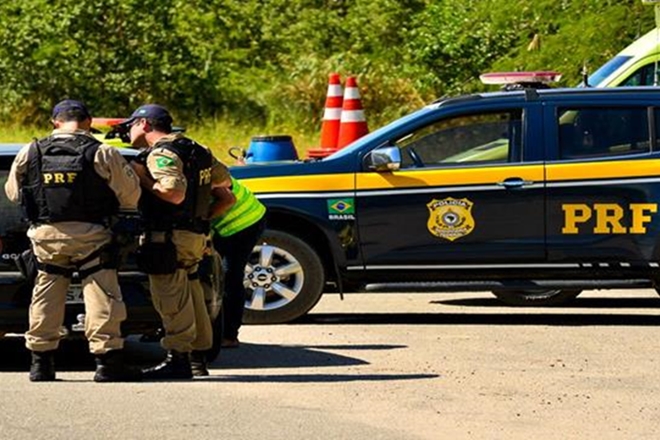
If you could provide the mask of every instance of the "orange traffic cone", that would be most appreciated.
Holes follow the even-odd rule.
[[[337,144],[339,133],[343,99],[343,92],[339,74],[332,72],[329,76],[329,80],[322,123],[321,134],[321,139],[320,148],[337,149]]]
[[[357,84],[356,78],[351,76],[347,78],[344,96],[340,123],[339,136],[337,144],[338,149],[344,147],[368,133],[368,128],[363,109]]]

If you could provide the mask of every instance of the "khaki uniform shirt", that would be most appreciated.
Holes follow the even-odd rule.
[[[97,174],[107,181],[108,185],[117,197],[121,210],[137,210],[138,203],[141,191],[138,177],[116,148],[101,143],[96,153],[94,160],[94,168]],[[89,234],[93,235],[101,230],[105,229],[102,225],[72,221],[68,222],[59,222],[54,225],[42,225],[38,227],[32,227],[28,234],[32,238],[59,238],[66,239],[71,237]],[[28,159],[28,149],[31,144],[26,144],[17,154],[11,167],[5,187],[5,192],[9,200],[15,203],[20,203],[21,190],[21,183],[24,175],[27,171]],[[82,130],[70,131],[54,129],[52,135],[56,136],[70,136],[71,134],[91,136],[88,132]]]
[[[147,158],[146,165],[152,178],[165,190],[180,190],[185,192],[187,187],[187,180],[183,172],[184,165],[181,159],[178,155],[171,151],[158,146],[159,144],[167,142],[168,143],[184,136],[180,133],[175,133],[163,137],[156,142]],[[231,179],[228,168],[214,157],[212,159],[212,174],[211,179],[213,187],[218,186]]]

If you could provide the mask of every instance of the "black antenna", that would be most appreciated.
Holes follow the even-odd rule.
[[[589,84],[588,80],[589,76],[588,73],[588,69],[586,63],[584,63],[582,69],[581,68],[581,73],[583,80],[584,87],[591,87]]]

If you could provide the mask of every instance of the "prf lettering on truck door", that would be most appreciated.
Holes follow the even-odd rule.
[[[596,203],[591,205],[585,204],[563,204],[562,209],[564,213],[564,224],[562,228],[562,234],[592,233],[597,234],[645,234],[647,230],[646,225],[653,220],[651,214],[656,213],[658,209],[656,203],[635,203],[624,206],[614,203]],[[590,222],[593,218],[595,221]]]

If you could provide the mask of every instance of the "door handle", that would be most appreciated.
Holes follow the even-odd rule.
[[[521,188],[526,186],[530,186],[535,182],[527,180],[523,180],[522,178],[515,177],[511,177],[513,178],[508,178],[502,181],[497,183],[498,186],[501,186],[507,189],[512,189]]]

